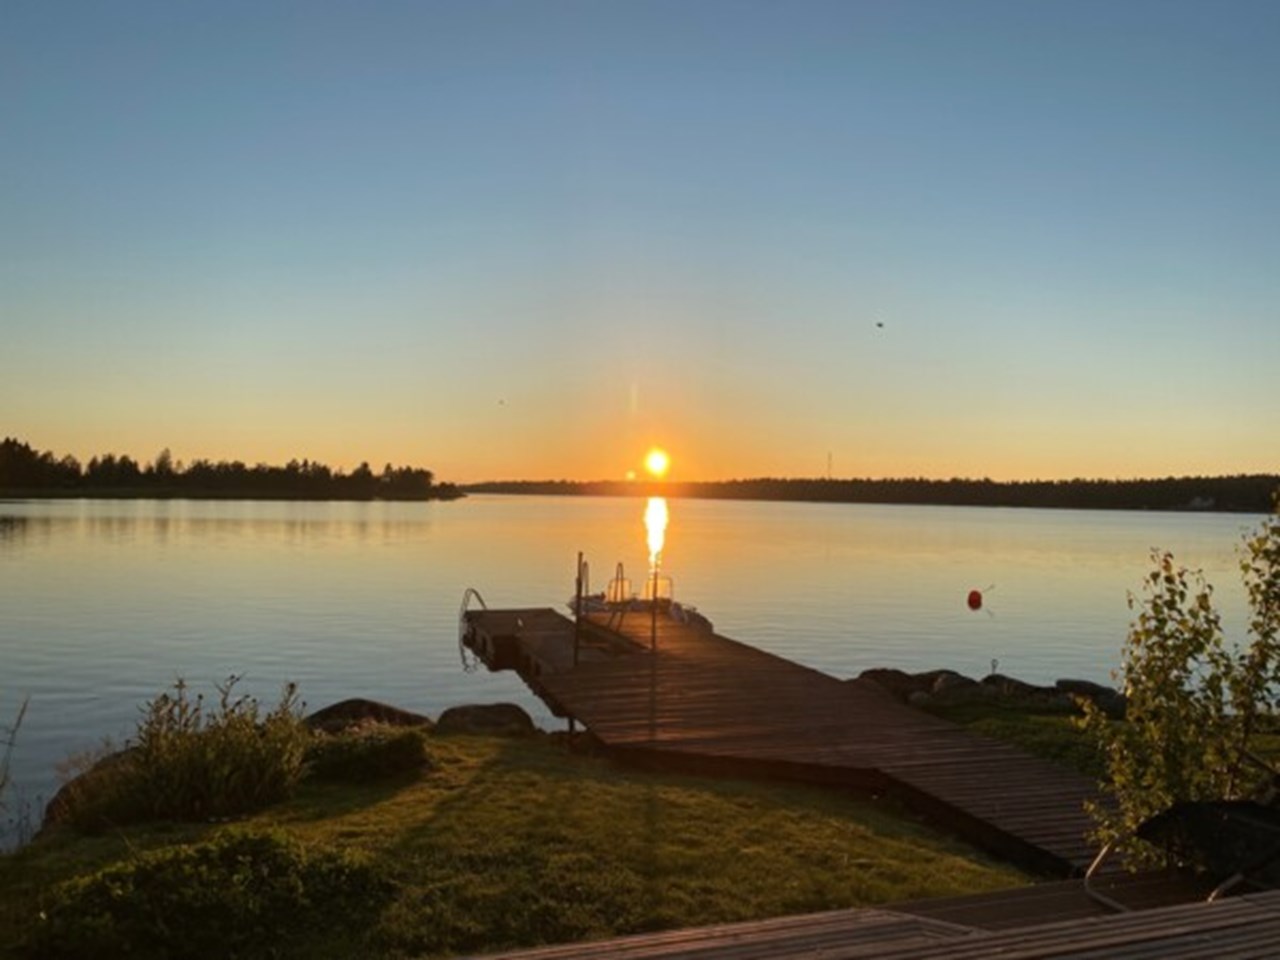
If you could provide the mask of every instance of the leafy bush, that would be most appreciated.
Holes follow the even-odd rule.
[[[357,783],[416,775],[431,767],[424,732],[417,728],[402,728],[375,726],[358,731],[316,738],[307,752],[307,764],[311,775],[322,780]]]
[[[283,954],[312,955],[321,948],[351,950],[373,923],[376,912],[391,896],[391,883],[366,863],[335,851],[309,852],[282,833],[231,830],[208,842],[156,850],[57,886],[48,898],[25,946],[29,956],[45,958],[244,958],[277,957]]]
[[[1265,781],[1264,770],[1250,763],[1252,746],[1263,724],[1275,714],[1275,698],[1280,686],[1280,494],[1276,513],[1245,541],[1241,568],[1252,613],[1249,644],[1237,648],[1227,643],[1212,598],[1212,588],[1199,573],[1177,566],[1171,554],[1155,552],[1141,604],[1131,596],[1130,605],[1141,609],[1131,628],[1121,670],[1127,702],[1125,723],[1111,723],[1095,705],[1085,703],[1082,724],[1105,756],[1107,775],[1104,785],[1115,802],[1094,804],[1091,810],[1099,824],[1098,838],[1126,849],[1135,863],[1154,860],[1155,852],[1131,841],[1131,833],[1142,821],[1179,801],[1234,799],[1249,795]]]
[[[233,694],[238,678],[233,676],[219,686],[217,707],[207,711],[202,694],[192,698],[184,681],[178,679],[173,688],[145,705],[131,748],[98,764],[66,798],[67,817],[83,828],[151,819],[199,820],[245,814],[288,797],[302,777],[304,756],[311,735],[303,723],[295,685],[285,685],[279,704],[263,716],[257,699]]]

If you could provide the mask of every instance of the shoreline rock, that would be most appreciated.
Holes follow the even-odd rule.
[[[1109,718],[1124,719],[1126,702],[1123,694],[1109,687],[1086,680],[1060,679],[1052,686],[1040,686],[994,672],[979,681],[948,669],[926,671],[914,674],[891,668],[871,668],[860,673],[856,679],[873,682],[899,701],[916,707],[951,706],[975,702],[995,702],[1050,712],[1079,713],[1078,699],[1086,699],[1097,705]]]
[[[537,729],[528,713],[518,705],[510,703],[492,703],[494,704],[454,706],[446,709],[436,721],[435,732],[442,734],[471,734],[491,736],[512,736],[519,737],[532,736]]]
[[[411,727],[424,726],[429,729],[434,725],[429,717],[383,703],[362,698],[348,698],[316,711],[304,718],[304,722],[310,730],[332,734],[344,732],[352,728],[376,724]]]

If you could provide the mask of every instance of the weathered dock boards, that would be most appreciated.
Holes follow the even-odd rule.
[[[1082,807],[1094,788],[1087,779],[999,742],[976,735],[899,703],[871,682],[841,680],[662,614],[656,620],[656,654],[650,653],[652,623],[648,612],[637,612],[610,627],[605,615],[593,615],[583,626],[591,644],[612,646],[607,655],[580,659],[577,665],[539,652],[536,669],[520,669],[527,682],[556,711],[585,725],[603,744],[636,760],[698,771],[779,776],[807,781],[890,791],[969,838],[1005,856],[1044,871],[1069,874],[1085,868],[1095,852],[1085,837],[1091,824]],[[512,641],[528,651],[520,662],[530,664],[541,641],[535,637],[525,644],[517,631]],[[501,611],[475,614],[478,627]]]
[[[892,910],[856,910],[631,937],[601,942],[502,954],[508,960],[570,960],[604,956],[652,960],[714,960],[718,958],[787,957],[831,960],[874,957],[886,960],[1036,960],[1040,958],[1130,960],[1275,958],[1280,955],[1280,890],[1208,903],[1192,903],[1140,911],[1033,925],[1002,931],[967,930],[959,926],[911,927],[909,917]]]
[[[574,960],[607,956],[619,960],[647,960],[651,958],[680,958],[704,960],[788,957],[818,957],[871,958],[883,956],[886,949],[929,945],[943,939],[964,936],[972,932],[967,928],[878,909],[855,909],[628,937],[600,942],[544,948],[499,955],[514,960]]]
[[[885,909],[971,928],[993,931],[1112,915],[1116,911],[1086,893],[1083,880],[1073,879],[1041,883],[984,893],[932,898],[888,904]],[[1183,872],[1160,870],[1134,874],[1118,873],[1094,880],[1097,890],[1132,911],[1205,901],[1215,884]]]

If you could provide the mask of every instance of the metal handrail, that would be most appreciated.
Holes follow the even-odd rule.
[[[469,628],[466,617],[472,597],[479,602],[481,609],[488,610],[487,604],[478,590],[473,587],[468,587],[464,593],[459,612],[458,642],[460,658],[465,672],[474,672],[480,664],[480,658],[474,654],[469,658],[465,641]]]

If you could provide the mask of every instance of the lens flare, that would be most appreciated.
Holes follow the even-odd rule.
[[[647,503],[644,518],[647,535],[647,544],[649,552],[649,564],[651,573],[657,569],[661,553],[664,547],[665,537],[669,516],[666,498],[660,497],[650,497]]]

